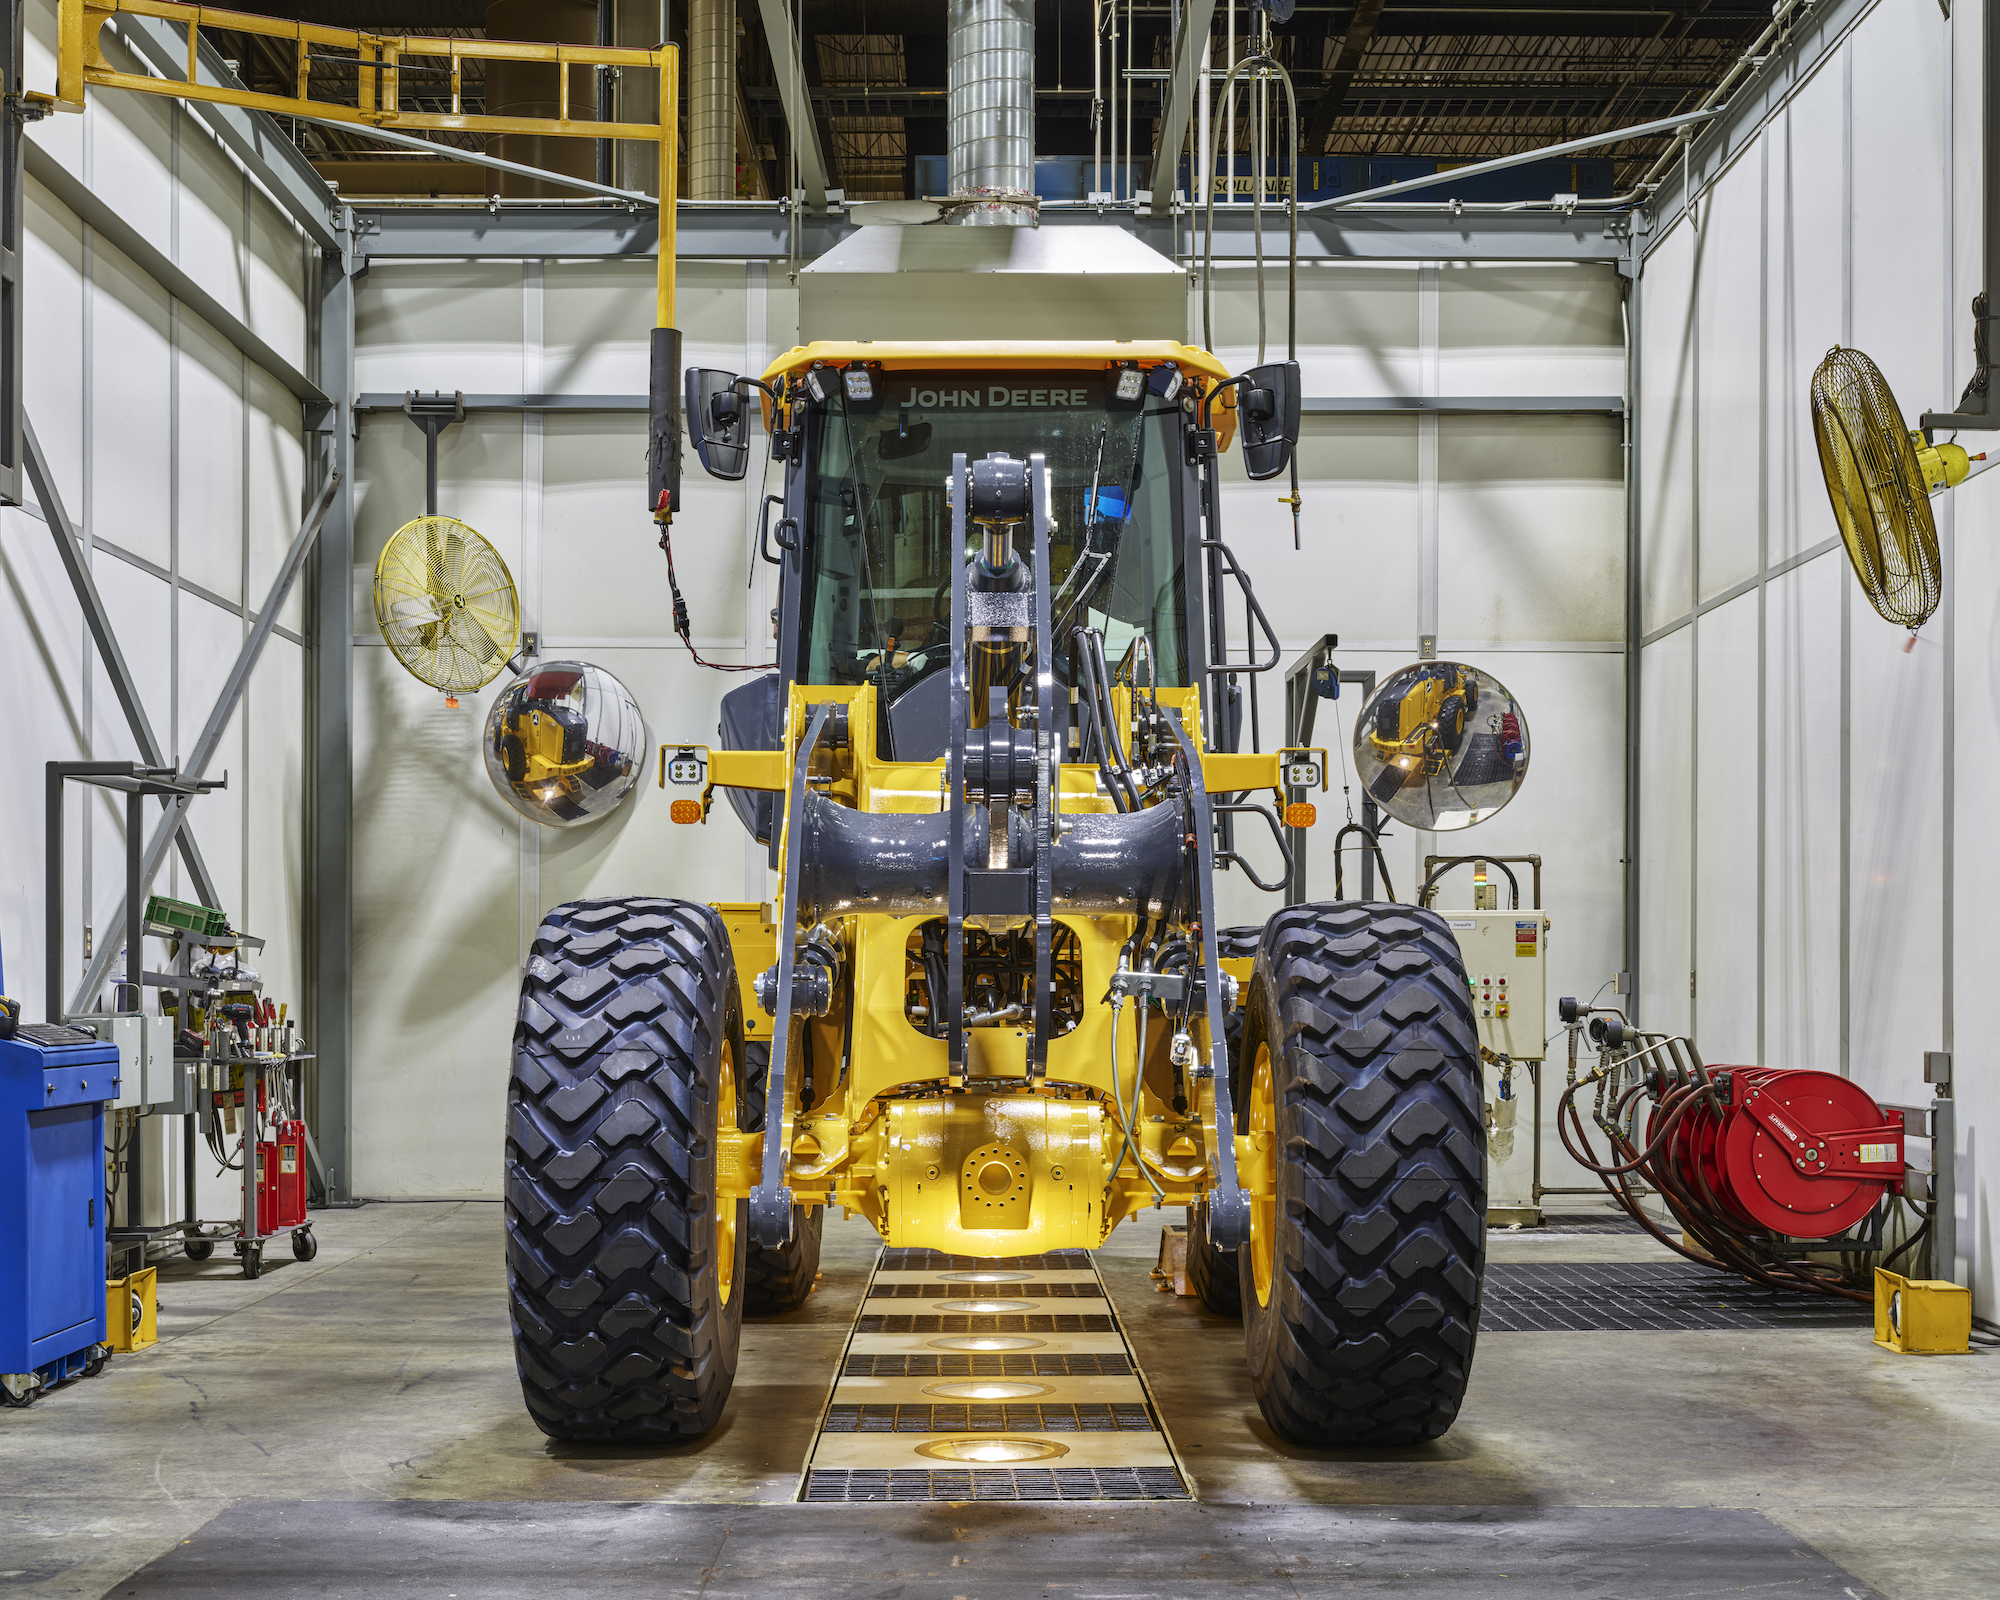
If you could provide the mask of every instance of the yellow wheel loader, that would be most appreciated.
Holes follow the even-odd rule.
[[[506,1210],[513,1329],[527,1405],[545,1433],[570,1440],[667,1441],[701,1435],[727,1405],[743,1317],[796,1306],[811,1286],[825,1210],[866,1218],[889,1244],[986,1261],[1098,1246],[1120,1224],[1164,1207],[1189,1209],[1196,1285],[1211,1308],[1242,1314],[1253,1390],[1273,1428],[1301,1444],[1403,1443],[1437,1437],[1455,1420],[1473,1357],[1484,1262],[1484,1132],[1476,1031],[1459,951],[1441,917],[1396,903],[1286,904],[1259,928],[1218,928],[1214,880],[1235,818],[1282,810],[1288,786],[1325,783],[1323,752],[1240,750],[1231,681],[1280,654],[1220,529],[1219,456],[1235,445],[1258,480],[1287,468],[1301,409],[1294,362],[1232,375],[1210,354],[1175,342],[811,345],[789,351],[759,379],[690,370],[683,395],[691,443],[712,475],[741,479],[760,420],[785,478],[763,551],[777,569],[777,666],[726,696],[718,740],[668,743],[659,758],[678,822],[747,829],[767,847],[779,889],[769,905],[626,897],[563,905],[542,923],[523,981],[508,1112]],[[1258,620],[1269,659],[1224,665],[1224,599]]]

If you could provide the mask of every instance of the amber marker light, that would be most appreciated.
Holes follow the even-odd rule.
[[[1310,828],[1316,821],[1316,808],[1313,803],[1304,801],[1295,801],[1287,804],[1284,814],[1284,821],[1287,826],[1295,828]]]
[[[702,807],[699,801],[691,799],[678,799],[671,802],[670,815],[672,822],[679,824],[692,824],[702,821]]]

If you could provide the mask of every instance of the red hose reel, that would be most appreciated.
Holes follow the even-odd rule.
[[[1829,1239],[1860,1223],[1886,1193],[1901,1191],[1905,1175],[1902,1121],[1886,1116],[1870,1095],[1849,1080],[1823,1071],[1712,1066],[1707,1069],[1723,1109],[1719,1115],[1704,1095],[1684,1106],[1670,1131],[1662,1119],[1673,1114],[1669,1102],[1657,1103],[1650,1114],[1647,1146],[1668,1135],[1654,1160],[1670,1169],[1682,1194],[1707,1201],[1733,1225],[1803,1239]]]

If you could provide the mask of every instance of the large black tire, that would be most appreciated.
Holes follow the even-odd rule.
[[[792,1237],[785,1246],[773,1247],[750,1241],[746,1261],[744,1314],[751,1316],[766,1316],[792,1311],[805,1302],[817,1278],[821,1251],[823,1208],[795,1205]],[[754,1131],[763,1128],[770,1047],[767,1041],[745,1046],[745,1130]]]
[[[1244,1042],[1245,1095],[1236,1102],[1250,1132],[1260,1102],[1275,1117],[1276,1195],[1252,1223],[1269,1245],[1248,1244],[1241,1255],[1247,1353],[1253,1389],[1267,1422],[1288,1440],[1315,1446],[1413,1443],[1443,1435],[1458,1415],[1474,1354],[1483,1277],[1485,1199],[1483,1093],[1476,1030],[1460,952],[1442,917],[1401,905],[1348,903],[1293,906],[1272,916],[1260,947]],[[1268,1049],[1270,1094],[1260,1101],[1258,1062]]]
[[[518,1370],[529,1412],[542,1432],[559,1439],[649,1444],[693,1438],[716,1424],[734,1381],[744,1300],[744,1202],[721,1214],[715,1197],[717,1133],[740,1115],[741,1014],[727,929],[710,907],[675,900],[644,898],[577,902],[550,912],[538,931],[523,985],[510,1084],[505,1199],[510,1305]]]

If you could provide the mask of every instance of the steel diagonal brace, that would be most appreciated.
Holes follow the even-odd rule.
[[[1215,1187],[1209,1198],[1208,1234],[1212,1247],[1227,1255],[1249,1241],[1249,1197],[1239,1184],[1235,1145],[1236,1120],[1231,1089],[1221,987],[1212,866],[1213,821],[1198,754],[1177,713],[1165,718],[1178,740],[1188,771],[1194,824],[1196,877],[1201,928],[1201,955],[1210,1058],[1195,1074],[1213,1079],[1216,1130],[1214,1155]]]
[[[784,1247],[792,1236],[794,1202],[785,1181],[788,1147],[784,1134],[785,1113],[789,1089],[787,1070],[793,1014],[792,1005],[799,888],[805,830],[804,807],[809,765],[832,709],[830,702],[816,705],[795,757],[787,799],[784,884],[778,930],[774,1028],[767,1071],[761,1177],[748,1202],[751,1240],[770,1249]]]
[[[145,765],[158,768],[171,765],[158,741],[84,555],[74,524],[70,520],[29,417],[24,412],[22,420],[24,464],[106,672]],[[182,830],[175,838],[198,900],[207,905],[216,905],[216,891],[192,834]],[[163,797],[163,805],[175,803]]]
[[[330,474],[300,528],[243,644],[207,721],[181,772],[183,780],[200,781],[214,756],[282,608],[321,530],[341,479],[339,473]],[[193,797],[177,795],[145,846],[138,883],[138,894],[144,897],[181,829]],[[83,981],[75,993],[70,1010],[80,1013],[91,1008],[108,975],[117,950],[114,940],[100,943]],[[122,900],[110,924],[118,927],[126,917]],[[137,952],[131,954],[134,972],[139,969]]]

